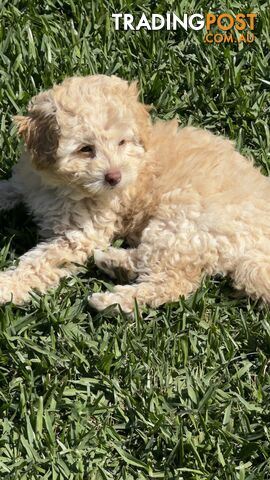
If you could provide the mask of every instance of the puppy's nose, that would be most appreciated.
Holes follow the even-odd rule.
[[[109,185],[114,186],[118,184],[120,182],[121,178],[121,172],[118,170],[109,170],[105,175],[105,180]]]

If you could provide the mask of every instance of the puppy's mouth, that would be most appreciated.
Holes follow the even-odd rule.
[[[136,176],[130,172],[123,172],[118,171],[116,172],[105,172],[101,177],[94,179],[90,182],[84,183],[83,188],[85,192],[86,190],[89,194],[96,195],[100,195],[108,193],[112,193],[121,190],[125,189],[128,185],[136,180]]]
[[[101,195],[107,192],[111,192],[119,189],[123,186],[124,182],[122,181],[114,182],[110,182],[110,183],[104,180],[105,179],[101,180],[100,179],[84,185],[83,188],[86,191],[90,194],[97,195]]]

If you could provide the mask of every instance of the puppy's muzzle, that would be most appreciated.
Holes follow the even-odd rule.
[[[105,182],[109,184],[110,186],[114,186],[118,184],[121,180],[122,176],[120,171],[118,170],[109,170],[105,175]]]

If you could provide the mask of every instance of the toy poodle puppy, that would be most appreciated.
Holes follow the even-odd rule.
[[[115,303],[125,312],[132,312],[135,298],[140,308],[144,305],[156,307],[166,302],[177,301],[180,295],[187,296],[197,288],[205,274],[223,273],[231,276],[237,289],[243,290],[252,297],[270,301],[270,181],[236,150],[232,142],[209,132],[191,127],[179,128],[176,121],[152,123],[146,106],[138,101],[136,84],[127,82],[114,76],[97,75],[84,77],[73,77],[32,99],[26,116],[16,116],[15,120],[26,147],[9,180],[0,182],[0,209],[10,209],[22,200],[33,214],[44,240],[20,258],[17,266],[0,272],[0,302],[24,303],[29,300],[33,289],[41,293],[57,285],[60,279],[75,272],[93,255],[98,267],[115,279],[120,275],[126,279],[126,284],[116,286],[112,292],[96,293],[89,297],[90,306],[101,310]],[[125,238],[130,246],[127,250],[110,247],[115,238]]]

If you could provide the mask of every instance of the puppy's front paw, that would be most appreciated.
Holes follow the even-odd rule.
[[[114,265],[111,251],[109,249],[105,251],[99,249],[95,249],[94,252],[93,257],[94,255],[94,261],[97,267],[104,272],[109,276],[114,279],[116,278],[115,272],[114,269]]]
[[[119,306],[122,311],[128,314],[132,314],[133,308],[133,304],[118,294],[109,292],[103,293],[95,293],[87,298],[90,306],[98,311],[102,311],[108,307],[115,304],[114,312],[119,312]]]
[[[117,279],[120,283],[131,283],[137,278],[138,274],[133,270],[129,252],[128,250],[121,248],[108,247],[105,251],[98,249],[94,250],[94,260],[99,269],[106,273],[110,277],[113,279]]]

